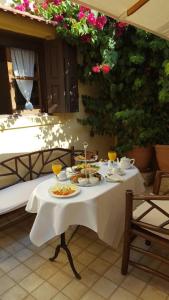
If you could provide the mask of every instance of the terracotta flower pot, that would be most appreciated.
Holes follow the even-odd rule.
[[[153,148],[152,146],[142,147],[137,147],[137,145],[134,149],[128,152],[127,153],[126,155],[130,158],[134,158],[135,160],[135,166],[141,171],[146,171],[150,166],[152,160],[153,154]]]
[[[169,171],[169,145],[155,145],[155,150],[157,163],[160,170],[165,171]]]

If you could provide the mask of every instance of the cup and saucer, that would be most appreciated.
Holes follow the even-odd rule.
[[[113,175],[118,175],[122,176],[126,174],[124,169],[120,167],[114,167],[110,169],[109,172],[110,173]]]
[[[57,176],[57,177],[59,181],[63,181],[67,180],[66,170],[65,172],[64,170],[60,172]]]

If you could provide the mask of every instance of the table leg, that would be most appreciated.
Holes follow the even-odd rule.
[[[70,251],[68,247],[67,246],[65,239],[65,233],[62,233],[61,236],[61,241],[60,245],[57,246],[55,250],[55,252],[53,257],[49,258],[50,261],[54,261],[57,257],[59,253],[61,248],[63,248],[65,251],[67,255],[71,268],[76,278],[80,280],[81,278],[80,274],[77,272],[74,265],[72,256]]]

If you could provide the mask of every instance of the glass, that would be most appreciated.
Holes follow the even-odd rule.
[[[52,164],[52,169],[53,173],[57,176],[61,171],[62,169],[62,165],[60,164]]]
[[[110,161],[114,161],[116,159],[117,155],[118,154],[114,151],[109,151],[108,153],[108,157]]]

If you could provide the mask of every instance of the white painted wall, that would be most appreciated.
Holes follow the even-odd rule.
[[[83,106],[81,100],[81,95],[80,98],[80,111],[77,113],[58,114],[55,116],[38,116],[32,115],[9,119],[9,116],[0,116],[0,161],[10,156],[17,155],[18,153],[22,153],[34,151],[41,149],[45,149],[53,147],[69,147],[72,145],[74,145],[76,149],[83,149],[83,142],[86,141],[89,143],[89,150],[98,150],[101,157],[107,157],[107,152],[109,148],[113,143],[113,138],[109,137],[105,137],[100,136],[90,137],[90,130],[85,126],[83,126],[77,122],[77,118],[81,118],[85,115]],[[87,87],[81,84],[79,84],[80,95],[84,94],[88,94],[88,95],[93,93],[92,88]],[[0,101],[4,101],[1,98]]]

